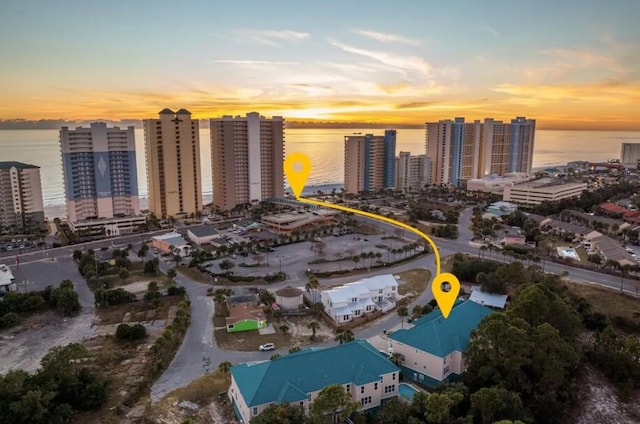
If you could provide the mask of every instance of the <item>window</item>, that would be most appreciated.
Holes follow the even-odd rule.
[[[253,415],[256,416],[258,415],[258,409],[259,408],[255,407],[253,409]]]
[[[374,390],[378,390],[378,383],[376,383],[378,382],[374,383]]]
[[[361,391],[360,389],[361,394],[364,394],[365,388],[364,386],[361,386]]]
[[[350,384],[347,384],[346,389],[347,392],[350,392]]]
[[[395,380],[396,376],[396,375],[394,372],[392,375],[392,380]]]

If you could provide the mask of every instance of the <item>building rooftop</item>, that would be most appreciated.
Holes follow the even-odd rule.
[[[176,113],[177,114],[189,114],[189,115],[192,113],[187,110],[183,108],[179,109]]]
[[[231,373],[248,406],[251,407],[274,402],[297,402],[308,399],[309,393],[318,391],[330,385],[351,383],[359,385],[380,381],[382,375],[401,371],[366,341],[358,340],[327,349],[307,349],[269,361],[257,363],[243,363],[231,368]]]
[[[264,312],[252,303],[252,305],[246,304],[239,304],[235,305],[231,305],[229,309],[230,315],[224,319],[227,325],[228,325],[247,320],[257,320],[261,321],[265,320]]]
[[[297,288],[293,287],[286,287],[276,291],[275,294],[282,297],[297,297],[303,294],[303,291]]]
[[[200,225],[202,226],[198,226],[190,227],[188,228],[188,232],[192,233],[195,237],[204,237],[218,235],[221,233],[211,225]]]
[[[14,276],[11,271],[9,267],[4,264],[0,264],[0,287],[8,286],[14,282]]]
[[[478,286],[473,286],[471,289],[471,294],[469,300],[484,306],[492,307],[502,309],[504,309],[507,301],[508,295],[497,294],[485,292]]]
[[[412,329],[402,329],[392,333],[389,337],[394,340],[432,354],[442,358],[454,351],[462,352],[466,349],[471,333],[483,318],[493,312],[492,310],[472,301],[462,301],[458,300],[454,306],[448,318],[443,318],[441,311],[437,309],[416,321]]]
[[[175,114],[171,109],[167,108],[163,109],[163,110],[158,113],[160,114],[169,114],[173,115]]]
[[[21,162],[15,161],[1,161],[0,164],[0,169],[9,169],[13,167],[15,167],[19,169],[38,169],[41,168],[35,165],[27,164]]]
[[[179,233],[175,232],[165,234],[161,235],[152,237],[153,239],[163,241],[170,244],[174,246],[187,244],[186,240]]]
[[[516,184],[511,187],[512,190],[533,190],[548,193],[553,193],[569,189],[582,187],[586,188],[588,184],[580,182],[567,182],[553,178],[544,178],[540,179]]]

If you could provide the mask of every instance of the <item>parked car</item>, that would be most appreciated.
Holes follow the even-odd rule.
[[[233,254],[229,256],[231,257],[229,258],[236,259],[237,259],[237,255]]]
[[[259,348],[260,351],[271,351],[275,350],[275,344],[273,343],[265,343],[267,344],[260,345]]]

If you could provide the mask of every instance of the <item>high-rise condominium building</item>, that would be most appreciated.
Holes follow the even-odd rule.
[[[400,152],[396,160],[396,189],[406,192],[410,192],[419,191],[427,185],[431,183],[432,172],[431,159],[425,155],[412,155],[408,152]]]
[[[32,231],[43,227],[44,221],[44,215],[43,200],[39,167],[18,162],[0,162],[0,233],[7,233],[18,234]]]
[[[74,130],[62,126],[60,134],[67,213],[70,222],[77,222],[92,219],[139,215],[139,206],[134,127],[130,126],[126,130],[115,127],[108,128],[106,123],[96,122],[87,127],[78,127]]]
[[[345,174],[344,178],[345,192],[350,193],[358,193],[364,191],[373,191],[391,188],[395,188],[396,166],[395,152],[396,148],[396,130],[385,130],[385,135],[376,135],[370,134],[344,136],[344,152]]]
[[[228,116],[210,120],[211,153],[212,157],[213,197],[213,204],[222,210],[229,210],[240,205],[275,197],[283,197],[284,193],[283,165],[284,145],[284,118],[277,116],[268,119],[253,111],[244,117],[238,116],[234,117]]]
[[[622,143],[621,148],[621,155],[620,157],[622,165],[626,168],[630,168],[635,169],[640,168],[640,143]]]
[[[458,185],[471,179],[484,177],[493,174],[502,175],[516,172],[531,173],[535,131],[535,120],[518,117],[506,123],[488,118],[482,122],[478,120],[466,123],[463,117],[426,124],[426,150],[433,163],[432,172],[432,183]]]
[[[202,210],[202,199],[199,132],[199,124],[197,120],[192,120],[190,112],[182,108],[175,112],[167,108],[161,111],[158,119],[148,119],[143,121],[149,198],[149,210],[158,217],[174,216],[197,213]]]

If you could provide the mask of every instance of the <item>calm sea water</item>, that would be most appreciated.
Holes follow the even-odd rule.
[[[16,160],[40,166],[44,201],[50,212],[48,216],[56,216],[57,206],[64,204],[64,195],[61,160],[57,130],[0,130],[0,161]],[[640,132],[580,131],[551,131],[537,130],[534,160],[534,167],[565,164],[573,160],[605,160],[620,157],[621,142],[640,142]],[[380,134],[381,130],[365,129],[286,129],[286,152],[304,152],[312,158],[313,169],[307,185],[341,184],[343,179],[344,154],[343,149],[343,136],[356,132]],[[421,129],[399,129],[397,137],[397,151],[408,151],[414,154],[423,154],[425,146],[425,131]],[[202,166],[202,182],[205,200],[210,199],[212,190],[209,129],[200,129],[200,135]],[[147,197],[147,185],[144,158],[144,141],[142,129],[135,129],[139,187],[141,197]]]

